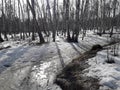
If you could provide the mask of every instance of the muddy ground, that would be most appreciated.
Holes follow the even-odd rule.
[[[100,51],[102,48],[99,47],[99,49],[94,49],[94,48],[91,50],[82,54],[79,58],[74,59],[71,63],[64,68],[61,73],[57,75],[56,83],[63,89],[61,90],[98,90],[100,86],[99,83],[99,79],[97,78],[93,78],[85,76],[83,76],[84,70],[85,69],[89,67],[90,66],[86,63],[86,59],[87,60],[90,58],[94,57],[98,51]]]

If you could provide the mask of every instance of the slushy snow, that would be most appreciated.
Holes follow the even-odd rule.
[[[101,86],[100,89],[101,90],[120,90],[120,58],[119,54],[120,56],[120,51],[118,50],[118,56],[114,56],[113,53],[112,49],[110,48],[107,50],[99,51],[96,56],[88,60],[87,63],[91,66],[88,68],[84,70],[87,71],[84,75],[85,75],[95,78],[97,78],[101,81],[99,82]],[[114,62],[116,63],[110,63],[112,64],[105,62],[109,59],[108,58],[108,56],[111,61],[112,60],[116,61]],[[106,53],[109,52],[109,56],[106,55],[108,54]],[[119,49],[120,47],[118,48]]]

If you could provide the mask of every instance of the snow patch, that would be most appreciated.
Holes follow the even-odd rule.
[[[88,68],[84,70],[88,72],[85,72],[85,75],[95,78],[99,78],[100,80],[100,85],[102,85],[100,88],[100,90],[109,90],[107,89],[112,90],[120,90],[120,56],[114,56],[112,53],[112,52],[109,53],[109,58],[113,58],[111,59],[115,61],[116,62],[111,64],[107,63],[106,64],[106,60],[108,60],[107,54],[107,50],[103,50],[103,51],[98,52],[96,56],[95,57],[88,60],[87,63],[91,66]],[[110,48],[109,50],[110,52],[111,50]],[[120,54],[120,51],[119,52]]]

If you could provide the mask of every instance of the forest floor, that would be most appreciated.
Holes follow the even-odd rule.
[[[72,62],[71,62],[67,65],[66,66],[61,72],[57,75],[56,82],[62,89],[63,90],[99,90],[100,85],[99,83],[99,79],[94,77],[90,77],[84,74],[84,73],[88,73],[89,72],[84,72],[84,70],[90,67],[88,63],[86,63],[87,60],[93,57],[95,57],[97,52],[101,50],[102,49],[97,48],[96,50],[91,50],[84,53],[77,58],[72,60]]]
[[[116,43],[116,44],[108,46],[107,47],[107,48],[103,50],[96,53],[96,56],[93,57],[88,59],[89,60],[84,61],[90,66],[82,71],[85,73],[82,75],[87,76],[92,78],[96,78],[99,79],[99,86],[100,84],[99,90],[120,90],[120,43]],[[115,52],[114,54],[114,50],[115,48]]]
[[[58,74],[55,82],[63,89],[61,90],[120,90],[120,39],[114,39],[116,40],[111,40],[111,42],[107,44],[102,46],[102,47],[98,45],[94,45],[89,51],[87,51],[81,55],[80,56],[80,57],[73,59],[72,62],[71,62],[63,68],[63,70]]]
[[[102,46],[107,45],[109,42],[110,41],[106,36],[100,37],[96,35],[93,35],[93,33],[89,32],[88,31],[87,35],[84,40],[81,40],[81,36],[79,39],[79,43],[70,43],[66,42],[62,36],[57,36],[56,42],[44,43],[46,44],[40,45],[29,45],[29,42],[27,41],[7,41],[3,43],[1,43],[0,58],[0,90],[61,90],[61,88],[57,85],[53,82],[55,82],[56,76],[63,68],[75,58],[76,58],[82,55],[87,51],[89,51],[93,45],[99,44]]]

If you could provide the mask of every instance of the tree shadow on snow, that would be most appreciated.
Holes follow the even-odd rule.
[[[101,38],[100,36],[95,37],[97,36],[90,36],[92,35],[88,36],[93,40],[97,42],[107,42],[109,41],[105,38]]]
[[[85,51],[87,51],[91,48],[89,48],[90,46],[86,44],[87,45],[85,45],[81,43],[75,43],[75,45]]]
[[[70,44],[77,53],[81,55],[81,52],[76,48],[74,44],[75,44],[77,43],[72,44],[74,43],[70,43]]]
[[[65,64],[61,53],[59,47],[57,43],[54,44],[56,44],[57,52],[59,56],[61,64],[61,65],[64,69]]]

